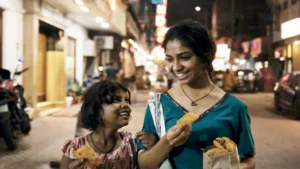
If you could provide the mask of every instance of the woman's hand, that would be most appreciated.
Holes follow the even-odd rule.
[[[70,163],[69,168],[70,169],[84,169],[84,165],[85,161],[82,159],[80,160],[76,160]]]
[[[142,131],[140,132],[138,132],[136,136],[137,136],[137,140],[141,142],[145,148],[149,149],[155,145],[158,141],[159,139],[157,138],[159,137],[154,134],[150,132],[146,132]]]
[[[184,125],[176,125],[169,129],[167,133],[167,139],[169,143],[172,147],[175,147],[183,145],[187,140],[188,139],[191,132],[191,126],[186,124],[182,124]]]

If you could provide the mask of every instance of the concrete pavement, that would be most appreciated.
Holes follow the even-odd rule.
[[[286,117],[273,111],[273,99],[272,94],[264,93],[259,93],[257,94],[237,94],[238,97],[248,104],[249,111],[251,115],[252,123],[252,128],[257,150],[256,161],[257,165],[257,169],[300,169],[300,133],[300,121],[296,121]],[[60,148],[63,143],[66,139],[71,139],[74,135],[75,130],[76,118],[54,117],[43,117],[32,121],[32,132],[27,136],[22,137],[19,139],[19,150],[12,152],[8,152],[3,144],[3,140],[0,140],[0,169],[49,169],[49,161],[59,161],[62,155]],[[132,120],[129,126],[124,127],[122,130],[135,131],[139,131],[142,126],[146,101],[149,97],[147,91],[137,93],[137,102],[132,104]]]

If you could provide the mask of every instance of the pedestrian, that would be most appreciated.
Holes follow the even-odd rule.
[[[89,169],[88,167],[84,167],[84,161],[76,160],[74,156],[74,152],[81,147],[87,145],[91,146],[95,152],[95,156],[99,158],[101,162],[100,166],[105,169],[112,168],[116,168],[133,169],[137,167],[137,161],[133,159],[137,154],[137,139],[134,138],[134,134],[129,132],[118,132],[119,129],[128,124],[131,118],[131,102],[130,93],[128,89],[119,83],[111,81],[104,80],[93,85],[89,88],[87,90],[83,97],[83,104],[80,111],[82,124],[85,128],[91,130],[91,133],[85,136],[77,137],[72,140],[67,140],[63,146],[62,150],[64,155],[63,155],[61,163],[61,169],[77,169],[82,168]],[[139,135],[144,136],[138,140],[145,144],[142,144],[149,148],[155,143],[157,139],[155,135],[147,132],[140,132]]]
[[[110,80],[115,81],[117,80],[117,74],[119,73],[119,69],[117,67],[117,63],[115,62],[110,62],[105,70],[105,75],[104,75],[106,80]]]
[[[168,89],[168,90],[172,88],[174,80],[174,76],[170,73],[168,71],[167,76],[167,81],[168,85],[167,83]]]
[[[230,71],[229,70],[228,68],[224,74],[223,79],[223,90],[225,90],[227,92],[232,92],[234,87],[234,78]]]
[[[212,69],[212,63],[216,49],[215,43],[209,33],[200,23],[190,20],[183,20],[171,27],[166,34],[164,41],[162,45],[166,52],[166,65],[168,69],[174,76],[180,84],[173,87],[165,93],[160,95],[160,102],[163,109],[158,109],[163,114],[166,133],[150,150],[139,144],[140,152],[138,156],[138,161],[141,169],[148,168],[159,168],[163,161],[168,158],[173,168],[202,169],[203,163],[203,153],[202,149],[213,144],[213,140],[219,137],[227,137],[234,141],[237,145],[240,161],[241,169],[255,169],[255,159],[254,161],[255,148],[250,126],[250,119],[246,104],[241,101],[234,96],[227,93],[212,83],[210,76]],[[147,106],[142,130],[157,134],[156,127],[158,122],[153,122],[150,107]],[[199,119],[194,122],[191,127],[187,125],[176,125],[176,123],[186,112],[192,112],[199,115]]]

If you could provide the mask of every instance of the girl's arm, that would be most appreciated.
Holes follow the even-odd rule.
[[[159,168],[162,163],[168,156],[171,151],[175,146],[179,146],[184,144],[190,135],[191,129],[188,125],[178,126],[177,125],[168,130],[168,131],[158,142],[158,143],[153,146],[150,150],[146,150],[138,154],[138,162],[141,169],[148,169]]]

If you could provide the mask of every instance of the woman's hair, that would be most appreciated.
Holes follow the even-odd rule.
[[[171,27],[166,34],[165,38],[163,42],[162,47],[166,50],[167,43],[170,41],[175,40],[179,40],[183,46],[184,46],[191,49],[196,56],[204,63],[209,73],[213,72],[212,61],[213,61],[216,50],[216,46],[214,41],[211,36],[207,30],[203,25],[198,22],[191,20],[184,20],[180,21]]]
[[[100,117],[100,113],[103,109],[103,105],[107,105],[113,103],[115,99],[116,93],[122,91],[128,93],[129,97],[129,102],[131,105],[131,95],[129,90],[121,84],[116,82],[105,80],[94,84],[94,85],[88,88],[83,97],[83,103],[81,107],[80,114],[81,112],[81,121],[84,127],[91,130],[95,131],[97,128],[100,122],[99,123]]]

